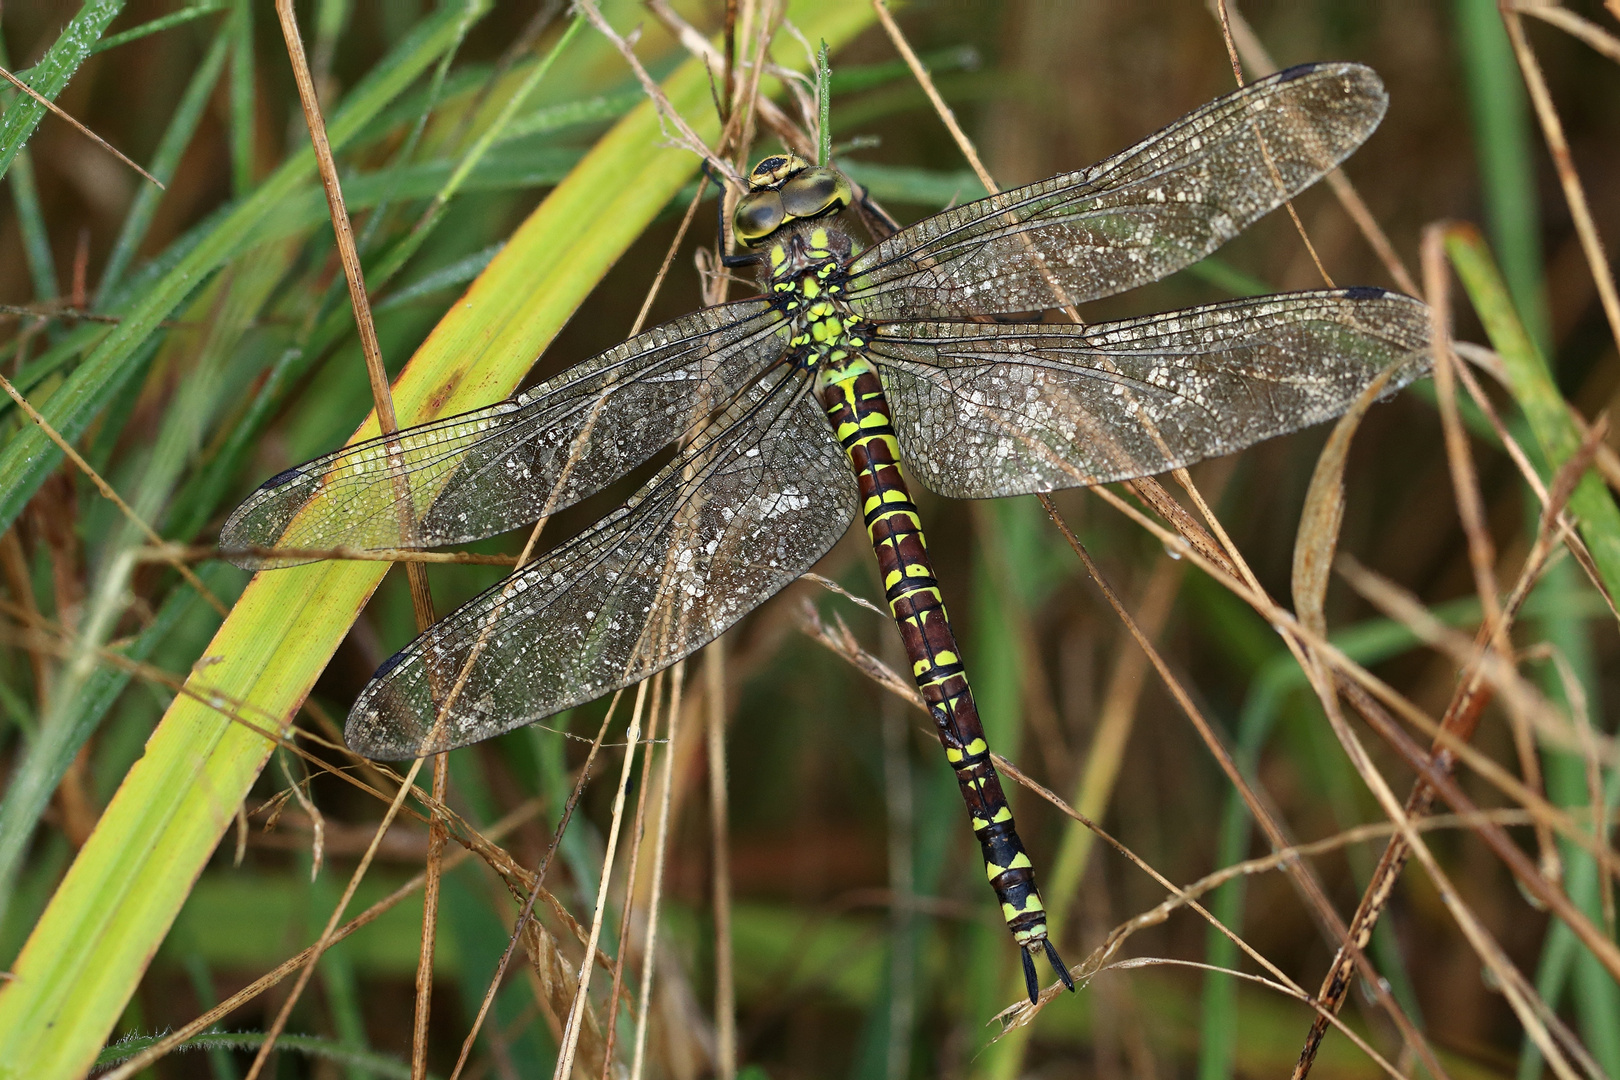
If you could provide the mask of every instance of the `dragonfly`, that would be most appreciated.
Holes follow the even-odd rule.
[[[1321,62],[1287,69],[1215,100],[1099,164],[948,209],[863,246],[842,223],[861,196],[838,168],[779,153],[755,166],[729,220],[741,259],[756,264],[760,295],[699,310],[638,335],[524,392],[484,408],[345,447],[268,479],[227,520],[220,546],[251,569],[293,565],[310,549],[412,549],[478,540],[536,521],[583,500],[673,447],[673,458],[620,507],[442,619],[382,665],[351,708],[344,735],[353,751],[378,759],[410,759],[484,740],[641,681],[701,648],[808,570],[860,519],[916,683],[958,782],[994,893],[1019,951],[1031,1002],[1039,995],[1035,958],[1043,955],[1069,990],[1075,983],[1053,944],[1035,872],[997,774],[906,475],[947,498],[976,499],[1045,492],[1159,474],[1337,417],[1387,368],[1391,393],[1429,368],[1428,316],[1420,301],[1375,287],[1334,288],[1242,299],[1108,323],[1031,321],[1030,313],[1056,311],[1145,284],[1193,264],[1335,168],[1369,137],[1388,107],[1385,87],[1367,66]]]

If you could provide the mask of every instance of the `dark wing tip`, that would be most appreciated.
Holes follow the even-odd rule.
[[[1279,83],[1286,83],[1311,74],[1326,65],[1316,62],[1296,65],[1275,73],[1274,79]]]
[[[404,662],[408,654],[408,650],[402,650],[392,655],[383,662],[373,675],[373,680],[381,679]]]
[[[1351,300],[1372,300],[1401,295],[1377,286],[1353,286],[1342,290],[1341,294],[1343,298]]]
[[[260,485],[258,490],[266,491],[275,489],[299,477],[303,470],[299,467],[293,467],[279,473],[265,481]]]
[[[1270,76],[1270,80],[1280,84],[1319,74],[1332,75],[1353,75],[1360,79],[1369,79],[1381,85],[1381,81],[1374,70],[1367,65],[1352,61],[1320,61],[1300,64],[1279,71]]]
[[[1269,82],[1280,85],[1306,78],[1342,79],[1346,94],[1366,99],[1376,104],[1379,120],[1387,108],[1388,94],[1382,80],[1375,70],[1367,65],[1351,61],[1332,61],[1301,64],[1280,71],[1259,82]]]

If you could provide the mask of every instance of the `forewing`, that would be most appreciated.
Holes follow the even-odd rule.
[[[1425,374],[1429,362],[1427,309],[1415,299],[1373,288],[1294,293],[1230,302],[1114,323],[1010,325],[922,322],[878,326],[871,347],[891,402],[905,464],[924,485],[948,497],[985,498],[1081,486],[1160,473],[1330,419],[1341,413],[1383,368],[1399,363],[1390,392]]]
[[[398,759],[444,750],[490,737],[643,679],[701,647],[805,571],[843,535],[856,510],[855,481],[805,379],[783,367],[768,374],[701,432],[696,442],[618,512],[447,616],[384,665],[353,706],[344,735],[350,747],[370,757]],[[442,731],[430,738],[436,717],[434,679],[442,703],[454,691]]]
[[[1153,281],[1199,260],[1339,164],[1369,136],[1384,115],[1388,97],[1373,70],[1351,62],[1299,66],[1255,82],[1197,110],[1119,154],[1093,166],[948,210],[915,224],[874,246],[852,263],[847,295],[855,309],[870,319],[942,318],[1051,309],[1119,292]]]
[[[783,355],[786,324],[767,302],[751,300],[706,309],[645,332],[517,396],[491,406],[350,446],[285,472],[266,482],[231,515],[220,536],[226,554],[256,547],[323,550],[340,547],[368,550],[423,547],[481,539],[533,521],[590,495],[687,433]],[[293,565],[307,558],[263,559],[240,553],[232,558],[248,568]]]

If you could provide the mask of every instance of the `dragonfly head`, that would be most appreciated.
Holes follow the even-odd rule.
[[[748,177],[749,191],[738,201],[733,218],[734,235],[744,248],[757,249],[782,226],[794,222],[835,214],[849,206],[853,200],[853,187],[842,173],[832,167],[814,166],[793,154],[769,156],[758,163]]]

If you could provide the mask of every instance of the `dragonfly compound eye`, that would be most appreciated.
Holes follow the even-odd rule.
[[[786,217],[781,197],[777,192],[768,190],[760,191],[756,190],[743,197],[739,202],[734,214],[734,228],[737,239],[746,246],[754,246],[782,225]]]
[[[808,167],[808,162],[793,154],[767,156],[757,164],[749,175],[748,182],[751,188],[777,188],[787,179]]]
[[[786,213],[795,218],[808,218],[844,209],[851,203],[853,196],[852,189],[847,179],[836,170],[824,167],[814,167],[805,169],[786,182],[780,190],[781,200]]]

